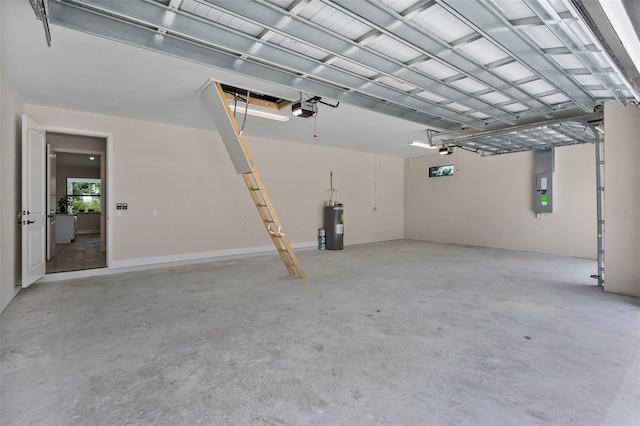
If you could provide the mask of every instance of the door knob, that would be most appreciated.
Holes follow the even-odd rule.
[[[35,220],[31,221],[32,220],[27,220],[27,224],[31,224],[37,222]]]

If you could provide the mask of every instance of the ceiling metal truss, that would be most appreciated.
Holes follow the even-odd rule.
[[[454,132],[470,129],[482,131],[490,125],[514,126],[523,121],[551,119],[558,110],[575,110],[577,115],[591,113],[602,101],[639,102],[640,97],[635,88],[622,74],[568,0],[264,0],[47,0],[47,19],[53,23],[176,56],[318,96],[332,99],[422,124],[430,128]],[[563,137],[579,136],[572,127]],[[510,138],[513,144],[524,143],[520,138]]]
[[[477,133],[450,139],[440,140],[444,147],[456,147],[479,153],[485,156],[536,150],[541,150],[571,145],[596,142],[597,138],[603,139],[602,121],[603,113],[594,113],[587,115],[565,119],[556,119],[502,129]],[[598,136],[593,132],[598,132]]]

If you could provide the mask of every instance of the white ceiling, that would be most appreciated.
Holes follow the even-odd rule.
[[[64,152],[56,152],[56,165],[61,166],[77,167],[88,168],[100,168],[101,161],[100,160],[100,155],[94,154],[84,154]]]
[[[344,91],[345,100],[354,94],[389,93],[389,100],[381,98],[374,102],[377,106],[392,105],[398,110],[410,104],[414,122],[350,105],[337,95],[341,103],[337,110],[320,104],[317,120],[292,117],[285,123],[249,116],[245,130],[247,136],[314,144],[402,157],[426,154],[430,151],[408,145],[413,140],[426,141],[426,130],[448,121],[457,132],[468,122],[477,128],[519,124],[524,120],[547,118],[576,109],[579,115],[606,99],[632,100],[637,94],[603,60],[600,52],[588,55],[597,59],[607,72],[595,76],[576,60],[583,53],[569,55],[563,45],[526,5],[531,0],[491,0],[492,10],[521,37],[544,51],[535,58],[540,66],[538,72],[520,59],[524,52],[511,52],[487,42],[487,37],[512,42],[500,34],[501,28],[473,28],[454,18],[456,10],[448,4],[467,6],[462,0],[419,1],[413,0],[371,2],[378,5],[362,11],[370,13],[377,7],[389,14],[402,13],[405,19],[377,29],[373,37],[366,24],[354,25],[354,21],[362,18],[327,0],[270,0],[256,4],[281,14],[290,13],[278,7],[294,8],[298,15],[282,24],[283,31],[306,37],[295,24],[305,23],[310,35],[312,26],[332,28],[345,37],[342,42],[352,43],[352,55],[363,59],[359,62],[338,49],[339,55],[331,55],[328,42],[321,37],[316,44],[306,44],[268,30],[269,24],[229,17],[220,7],[238,7],[234,13],[252,14],[242,1],[226,2],[183,0],[179,18],[193,18],[237,32],[253,44],[237,62],[239,72],[243,72],[253,59],[262,59],[260,49],[280,49],[283,64],[299,55],[305,60],[319,60],[318,74],[299,78],[300,88],[317,76],[343,74],[332,85],[351,81],[345,73],[368,82],[353,91]],[[291,100],[300,97],[298,90],[157,52],[51,24],[52,47],[47,47],[42,25],[26,0],[1,0],[1,61],[3,69],[29,103],[204,129],[216,128],[195,91],[210,78],[232,85]],[[439,53],[440,57],[476,66],[477,73],[466,76],[420,54],[421,45],[400,44],[393,30],[410,36],[422,25],[438,32],[438,44],[455,43],[457,48]],[[594,52],[595,46],[559,1],[552,1],[554,14]],[[137,6],[158,8],[164,0],[143,2],[111,2],[116,9],[124,4],[127,13]],[[404,79],[382,73],[370,73],[373,66],[378,71],[392,64],[379,53],[393,60]],[[560,71],[552,74],[542,72],[554,68],[573,69],[574,75]],[[425,87],[410,86],[406,81],[425,81]],[[217,41],[225,48],[236,47],[227,39]],[[499,82],[499,89],[482,84],[488,81]],[[602,84],[613,84],[619,90],[607,90]],[[310,93],[332,102],[324,93]],[[108,6],[108,0],[90,0]],[[426,87],[433,92],[420,92]]]

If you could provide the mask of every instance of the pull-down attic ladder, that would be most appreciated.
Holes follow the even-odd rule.
[[[307,278],[283,230],[274,208],[265,189],[263,182],[252,160],[246,144],[240,133],[240,129],[226,100],[225,95],[220,83],[209,80],[199,91],[205,104],[213,117],[217,128],[237,172],[241,174],[265,227],[290,275],[297,275],[302,279]]]

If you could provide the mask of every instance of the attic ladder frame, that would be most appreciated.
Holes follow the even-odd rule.
[[[302,279],[307,278],[287,237],[283,231],[282,226],[256,167],[233,114],[228,104],[221,84],[209,79],[198,92],[209,109],[219,130],[224,143],[238,174],[241,174],[262,221],[275,247],[290,275],[297,275]]]

